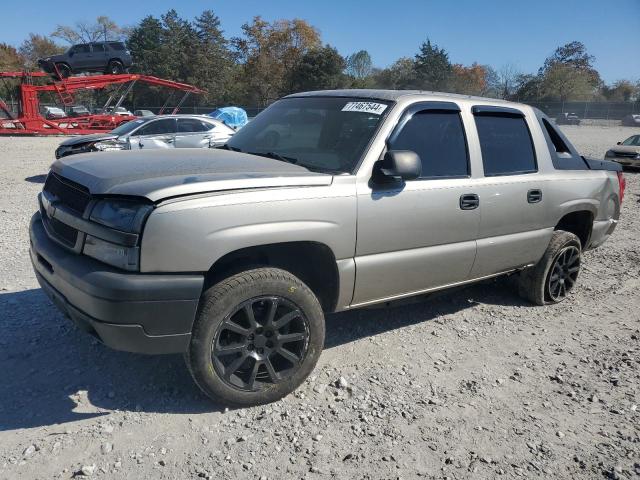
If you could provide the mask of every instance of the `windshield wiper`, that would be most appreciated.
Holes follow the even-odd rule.
[[[248,152],[249,154],[254,155],[261,156],[278,160],[293,164],[296,164],[298,161],[298,159],[291,157],[286,156],[273,152]]]
[[[243,152],[242,151],[241,149],[236,147],[232,147],[227,144],[224,144],[214,148],[219,149],[223,149],[231,151],[239,152]]]

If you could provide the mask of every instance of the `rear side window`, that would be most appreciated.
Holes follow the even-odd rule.
[[[96,43],[92,44],[92,51],[96,53],[101,53],[105,52],[105,45],[100,43]]]
[[[136,132],[136,135],[159,135],[166,134],[175,133],[176,131],[175,119],[160,119],[162,120],[151,121],[146,125]]]
[[[422,178],[469,176],[469,166],[466,139],[460,114],[456,111],[424,110],[413,115],[389,145],[391,150],[411,150],[418,154],[422,163]]]
[[[118,50],[120,51],[125,50],[125,47],[123,43],[119,42],[113,42],[109,43],[110,48],[114,50]]]
[[[209,124],[198,119],[193,119],[186,118],[182,119],[178,119],[178,132],[181,133],[205,132],[212,129],[213,125]]]
[[[523,116],[507,114],[491,113],[493,114],[475,114],[475,120],[480,141],[485,176],[511,175],[518,174],[532,173],[537,171],[536,159],[529,129]]]
[[[542,119],[542,123],[548,134],[556,153],[560,154],[571,155],[569,148],[557,132],[546,119]]]

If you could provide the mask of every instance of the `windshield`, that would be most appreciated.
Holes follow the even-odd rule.
[[[640,135],[634,135],[622,142],[622,145],[631,146],[640,146]]]
[[[148,120],[139,119],[137,120],[133,120],[125,123],[112,130],[110,133],[120,136],[128,134],[146,122]]]
[[[353,172],[382,119],[388,110],[389,102],[351,98],[323,97],[285,98],[273,104],[235,134],[227,143],[226,148],[288,161],[312,170],[334,172]]]

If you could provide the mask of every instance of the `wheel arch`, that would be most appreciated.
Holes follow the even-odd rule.
[[[554,228],[554,230],[563,230],[574,234],[579,238],[583,250],[587,249],[590,241],[593,228],[593,222],[596,214],[592,208],[585,208],[583,205],[583,208],[576,208],[564,213],[564,215],[559,219]]]
[[[325,312],[331,312],[335,310],[338,301],[340,280],[336,258],[331,248],[323,243],[312,241],[294,241],[290,242],[273,243],[241,248],[230,252],[217,259],[205,274],[205,289],[230,276],[248,269],[262,267],[271,267],[280,268],[289,272],[304,282],[315,294]]]

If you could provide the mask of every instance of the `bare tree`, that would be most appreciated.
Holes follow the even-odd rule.
[[[83,43],[88,43],[97,41],[120,40],[126,32],[121,28],[112,20],[106,16],[99,16],[94,23],[84,22],[76,22],[75,26],[63,25],[58,25],[50,36],[58,38],[70,44]]]
[[[510,98],[513,94],[517,85],[517,80],[521,73],[517,67],[512,63],[510,62],[503,65],[498,72],[498,90],[497,94],[499,98],[506,99]]]

